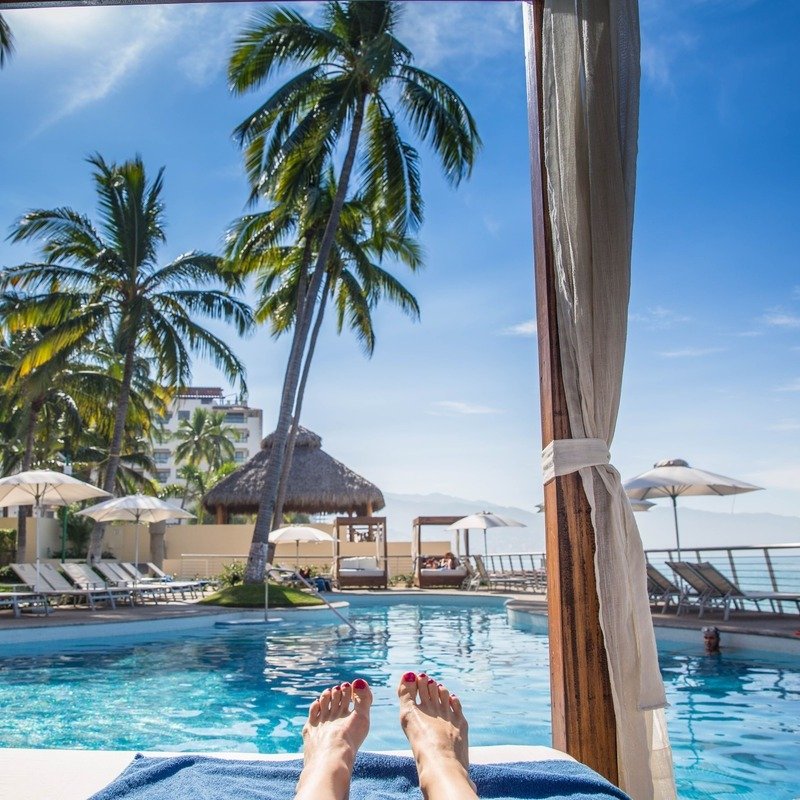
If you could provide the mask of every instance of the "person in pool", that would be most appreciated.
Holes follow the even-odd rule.
[[[459,700],[443,685],[423,673],[409,672],[403,675],[397,690],[400,706],[400,724],[410,744],[417,767],[421,792],[426,800],[478,800],[475,787],[468,774],[468,726]],[[297,786],[295,800],[345,800],[348,796],[355,757],[369,730],[372,694],[366,680],[359,679],[327,689],[310,706],[308,719],[303,728],[304,764]]]

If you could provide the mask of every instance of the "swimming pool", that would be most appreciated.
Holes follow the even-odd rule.
[[[493,597],[458,605],[411,602],[357,606],[350,611],[359,635],[329,626],[228,627],[99,643],[89,642],[55,653],[43,647],[5,648],[0,660],[0,745],[7,747],[297,752],[308,703],[325,687],[360,675],[369,681],[375,694],[373,725],[364,747],[375,750],[406,747],[398,722],[394,691],[399,675],[408,668],[425,670],[448,684],[461,697],[469,717],[471,744],[550,744],[547,637],[509,627],[504,607]],[[671,706],[668,713],[681,798],[751,798],[755,800],[790,800],[800,795],[800,780],[796,768],[800,713],[800,670],[776,659],[710,658],[666,650],[660,658]]]

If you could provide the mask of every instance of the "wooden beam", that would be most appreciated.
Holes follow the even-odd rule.
[[[600,625],[594,563],[594,538],[589,505],[578,473],[573,473],[551,480],[544,486],[552,708],[553,746],[566,752],[605,776],[614,784],[618,783],[616,725],[603,637]],[[542,33],[544,0],[532,0],[526,19],[533,24],[527,38],[532,51],[527,54],[529,135],[531,156],[535,275],[543,448],[554,440],[571,438],[561,365],[556,310],[556,286],[544,157],[542,73]]]

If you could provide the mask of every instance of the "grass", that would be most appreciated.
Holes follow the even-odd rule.
[[[246,585],[241,583],[222,589],[200,601],[201,604],[238,608],[264,608],[264,584]],[[321,605],[323,601],[316,597],[296,589],[270,582],[269,589],[269,608],[280,608]]]

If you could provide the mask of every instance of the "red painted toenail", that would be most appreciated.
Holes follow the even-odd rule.
[[[358,690],[362,690],[367,688],[367,683],[365,680],[358,678],[353,683],[353,688]]]
[[[348,682],[346,682],[342,684],[342,688],[348,688],[350,687],[350,683]]]
[[[411,683],[416,681],[416,674],[412,672],[408,672],[403,675],[403,681]]]
[[[436,683],[436,681],[434,679],[430,678],[427,683],[428,683],[428,685]]]
[[[420,673],[419,676],[421,678],[425,678],[427,677],[426,673],[422,672],[424,673]]]

